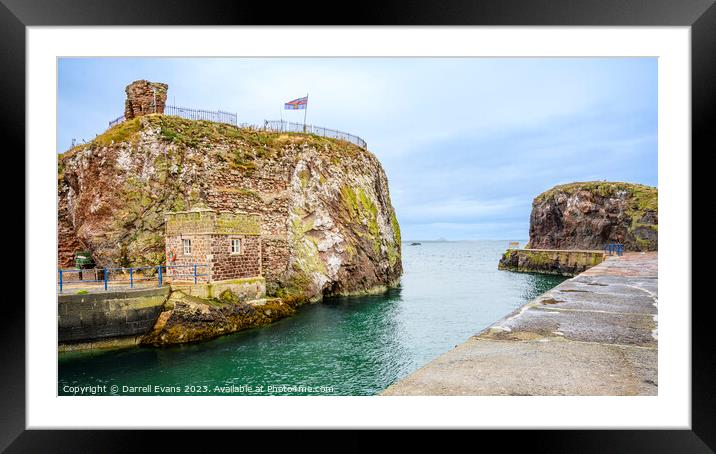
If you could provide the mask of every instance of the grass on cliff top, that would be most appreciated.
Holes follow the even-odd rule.
[[[110,146],[116,143],[126,142],[130,142],[134,140],[138,137],[138,133],[142,130],[142,126],[140,122],[140,117],[117,124],[111,127],[101,134],[97,136],[90,142],[76,145],[63,153],[58,155],[60,160],[66,159],[74,155],[81,150],[91,147],[103,147]]]
[[[137,137],[142,128],[141,121],[140,123],[141,118],[133,118],[135,119],[128,120],[113,126],[103,133],[95,138],[92,143],[98,146],[108,146],[114,143],[127,142],[131,141]]]
[[[584,190],[594,193],[602,197],[611,197],[616,196],[618,192],[626,191],[634,201],[639,211],[657,211],[658,205],[658,189],[654,187],[638,184],[622,182],[611,182],[593,181],[591,182],[580,182],[558,185],[544,192],[536,197],[533,203],[537,204],[552,198],[558,193],[563,192],[569,194]]]
[[[249,146],[257,150],[264,150],[268,152],[279,150],[290,144],[301,144],[306,143],[322,150],[327,145],[333,149],[354,152],[361,151],[360,148],[348,142],[323,137],[311,134],[277,132],[273,132],[247,127],[240,127],[203,120],[190,120],[174,116],[153,115],[144,117],[149,127],[159,128],[161,139],[195,148],[207,145],[222,143],[239,146]]]
[[[137,140],[142,130],[147,129],[157,130],[160,139],[184,148],[211,149],[212,145],[226,144],[232,151],[231,155],[222,156],[234,169],[250,170],[254,168],[253,160],[275,155],[290,145],[300,146],[306,144],[337,159],[341,156],[354,156],[360,153],[370,153],[349,142],[324,137],[312,134],[277,132],[273,132],[247,127],[238,127],[226,124],[202,120],[191,120],[175,116],[161,115],[147,115],[125,121],[110,128],[87,144],[81,144],[60,156],[64,159],[87,147],[104,147],[120,143],[133,142]]]

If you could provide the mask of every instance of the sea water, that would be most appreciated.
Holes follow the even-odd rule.
[[[373,395],[487,327],[510,312],[563,281],[564,277],[497,271],[497,264],[508,243],[504,241],[460,242],[423,242],[419,245],[402,244],[402,258],[404,270],[400,286],[380,295],[330,298],[320,303],[303,305],[295,315],[272,324],[198,343],[161,348],[139,347],[108,351],[72,352],[60,354],[58,368],[58,395]]]

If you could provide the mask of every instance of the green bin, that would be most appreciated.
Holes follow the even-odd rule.
[[[96,266],[90,251],[80,251],[75,253],[75,257],[76,269],[84,269],[93,268]]]

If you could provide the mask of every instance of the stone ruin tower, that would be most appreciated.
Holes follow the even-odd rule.
[[[125,103],[125,112],[124,114],[126,121],[136,117],[148,114],[155,113],[163,114],[165,108],[167,95],[168,85],[163,83],[154,82],[150,82],[146,80],[137,80],[128,85],[125,89],[127,97]]]

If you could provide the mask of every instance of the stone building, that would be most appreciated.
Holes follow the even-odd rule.
[[[168,88],[167,84],[155,82],[150,82],[146,80],[139,80],[131,83],[125,88],[126,96],[124,117],[127,120],[140,116],[153,113],[163,114],[165,108]]]
[[[233,212],[217,211],[210,209],[197,209],[189,211],[166,213],[165,245],[166,251],[167,277],[175,281],[194,281],[193,265],[197,265],[197,282],[211,282],[262,276],[262,250],[259,218],[248,214]]]

